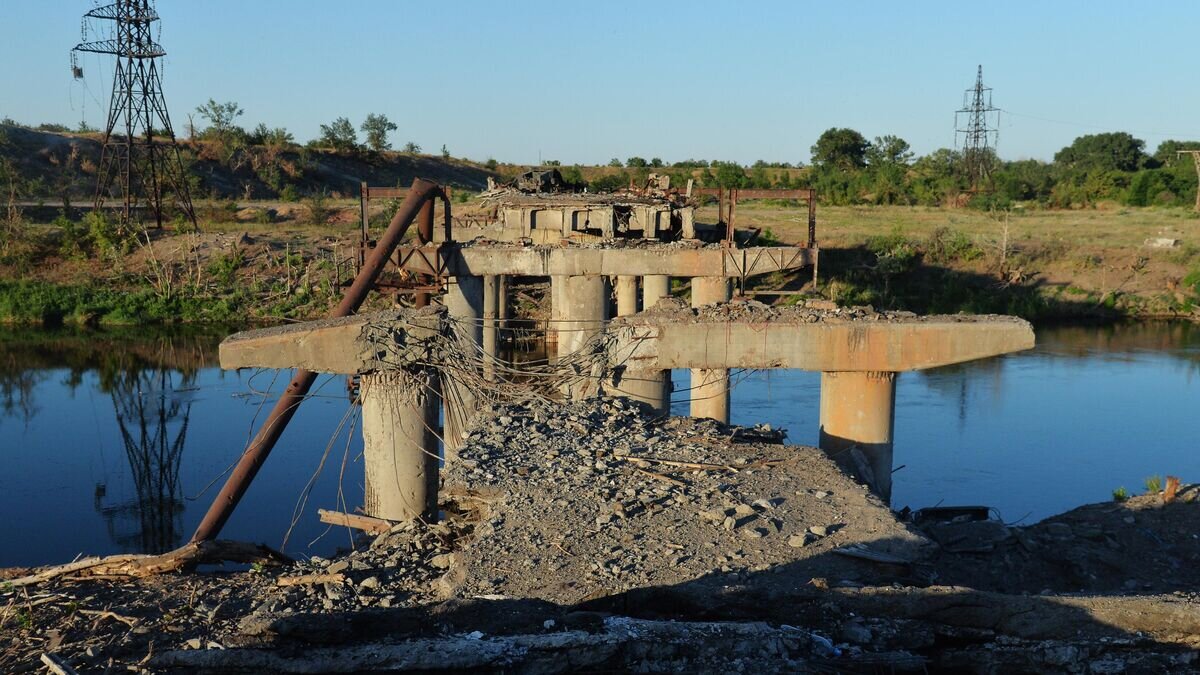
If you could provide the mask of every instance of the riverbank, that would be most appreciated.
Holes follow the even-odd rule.
[[[1028,527],[927,513],[913,519],[895,514],[816,448],[780,445],[771,434],[684,418],[658,418],[620,399],[597,399],[568,405],[507,406],[481,411],[462,450],[442,476],[444,523],[399,525],[336,556],[280,563],[267,557],[241,571],[189,572],[115,579],[91,578],[145,572],[145,557],[88,569],[86,561],[65,570],[4,570],[0,596],[4,605],[0,665],[6,672],[33,672],[46,652],[81,670],[110,668],[172,672],[343,672],[425,670],[564,672],[581,669],[800,670],[923,672],[931,671],[1148,672],[1194,667],[1197,643],[1197,570],[1185,563],[1200,554],[1193,532],[1200,523],[1197,486],[1084,507]]]
[[[1092,320],[1200,319],[1200,223],[1191,212],[1177,209],[1108,209],[1014,212],[998,215],[969,210],[913,207],[822,207],[818,213],[818,240],[821,247],[820,284],[811,286],[811,270],[753,278],[747,289],[760,301],[785,303],[816,294],[845,306],[863,305],[928,313],[1005,313],[1040,322]],[[0,322],[34,324],[254,323],[312,319],[325,315],[353,275],[357,248],[357,202],[328,200],[313,221],[310,207],[267,202],[205,208],[213,220],[203,223],[199,233],[181,233],[169,228],[115,241],[66,221],[26,225],[19,240],[0,259]],[[807,226],[794,218],[796,211],[766,202],[748,202],[738,206],[739,227],[762,228],[758,244],[804,240]],[[534,289],[527,300],[544,301],[542,291]],[[716,216],[708,206],[700,211],[700,220]],[[471,205],[462,203],[455,212],[469,213]],[[527,301],[519,309],[537,312]]]

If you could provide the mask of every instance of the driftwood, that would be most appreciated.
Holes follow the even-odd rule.
[[[49,671],[55,675],[78,675],[76,671],[66,664],[61,658],[54,654],[48,653],[43,653],[40,658],[41,662],[46,666]]]
[[[389,520],[357,514],[352,514],[322,509],[318,509],[318,515],[321,522],[328,524],[348,527],[361,530],[370,534],[381,534],[391,529],[396,523]]]
[[[283,577],[277,578],[276,582],[277,586],[283,587],[301,585],[328,584],[344,584],[346,580],[345,574],[337,573],[331,574],[313,574]]]
[[[274,563],[288,560],[285,556],[264,546],[224,540],[191,543],[163,554],[122,554],[104,557],[92,557],[66,564],[45,568],[31,575],[6,581],[14,587],[34,585],[69,575],[73,578],[100,577],[128,577],[139,578],[186,569],[199,564],[213,564],[225,562],[252,563]]]

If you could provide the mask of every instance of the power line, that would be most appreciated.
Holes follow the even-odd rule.
[[[100,209],[115,184],[123,200],[121,225],[130,225],[142,200],[153,214],[157,227],[162,227],[164,211],[164,191],[174,196],[176,209],[195,226],[196,220],[181,159],[163,94],[159,61],[167,52],[153,37],[154,24],[160,20],[152,0],[118,0],[110,4],[97,6],[83,16],[81,42],[72,49],[72,72],[77,79],[83,78],[76,55],[81,52],[116,56],[116,65],[98,175],[94,207]],[[115,31],[89,42],[89,20],[112,22]]]
[[[979,64],[974,87],[965,91],[963,99],[963,107],[956,112],[956,145],[960,136],[962,137],[962,153],[965,170],[970,182],[972,191],[979,191],[986,182],[990,182],[991,169],[995,158],[998,139],[999,114],[1000,110],[992,105],[992,88],[984,86],[982,76],[982,66]],[[995,123],[991,123],[994,115]]]

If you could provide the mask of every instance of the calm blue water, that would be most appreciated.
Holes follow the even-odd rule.
[[[167,550],[187,540],[270,402],[263,403],[263,390],[281,391],[290,373],[227,373],[215,368],[216,335],[137,335],[0,332],[0,566],[64,562],[80,554]],[[1036,351],[962,366],[902,375],[898,383],[895,441],[894,505],[981,504],[997,507],[1007,520],[1035,520],[1084,503],[1108,499],[1118,485],[1138,493],[1146,476],[1171,474],[1196,482],[1200,474],[1200,326],[1157,324],[1140,326],[1041,329]],[[327,554],[347,541],[345,530],[335,529],[310,546],[326,529],[316,519],[316,508],[352,510],[362,498],[359,425],[340,378],[329,378],[301,409],[221,536],[280,546],[308,482],[326,458],[285,549],[291,554]],[[788,429],[791,443],[816,443],[820,376],[812,372],[747,373],[733,393],[733,420],[740,424],[766,423]],[[675,373],[677,387],[687,387],[686,370]]]
[[[893,507],[977,504],[998,508],[1006,521],[1032,522],[1086,503],[1107,500],[1115,487],[1126,486],[1132,494],[1143,492],[1145,478],[1154,475],[1178,475],[1186,482],[1200,481],[1200,327],[1184,324],[1041,328],[1037,331],[1038,347],[1029,352],[929,371],[903,373],[897,383],[894,465]],[[732,421],[737,424],[767,423],[788,429],[789,443],[817,444],[820,373],[785,371],[747,373],[732,393]],[[687,371],[675,371],[676,388],[687,387]],[[677,414],[686,414],[686,404],[672,406]]]

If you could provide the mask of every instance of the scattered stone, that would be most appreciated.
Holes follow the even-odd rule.
[[[824,526],[818,526],[812,526],[808,528],[808,533],[820,538],[827,536],[828,532],[828,528]]]

